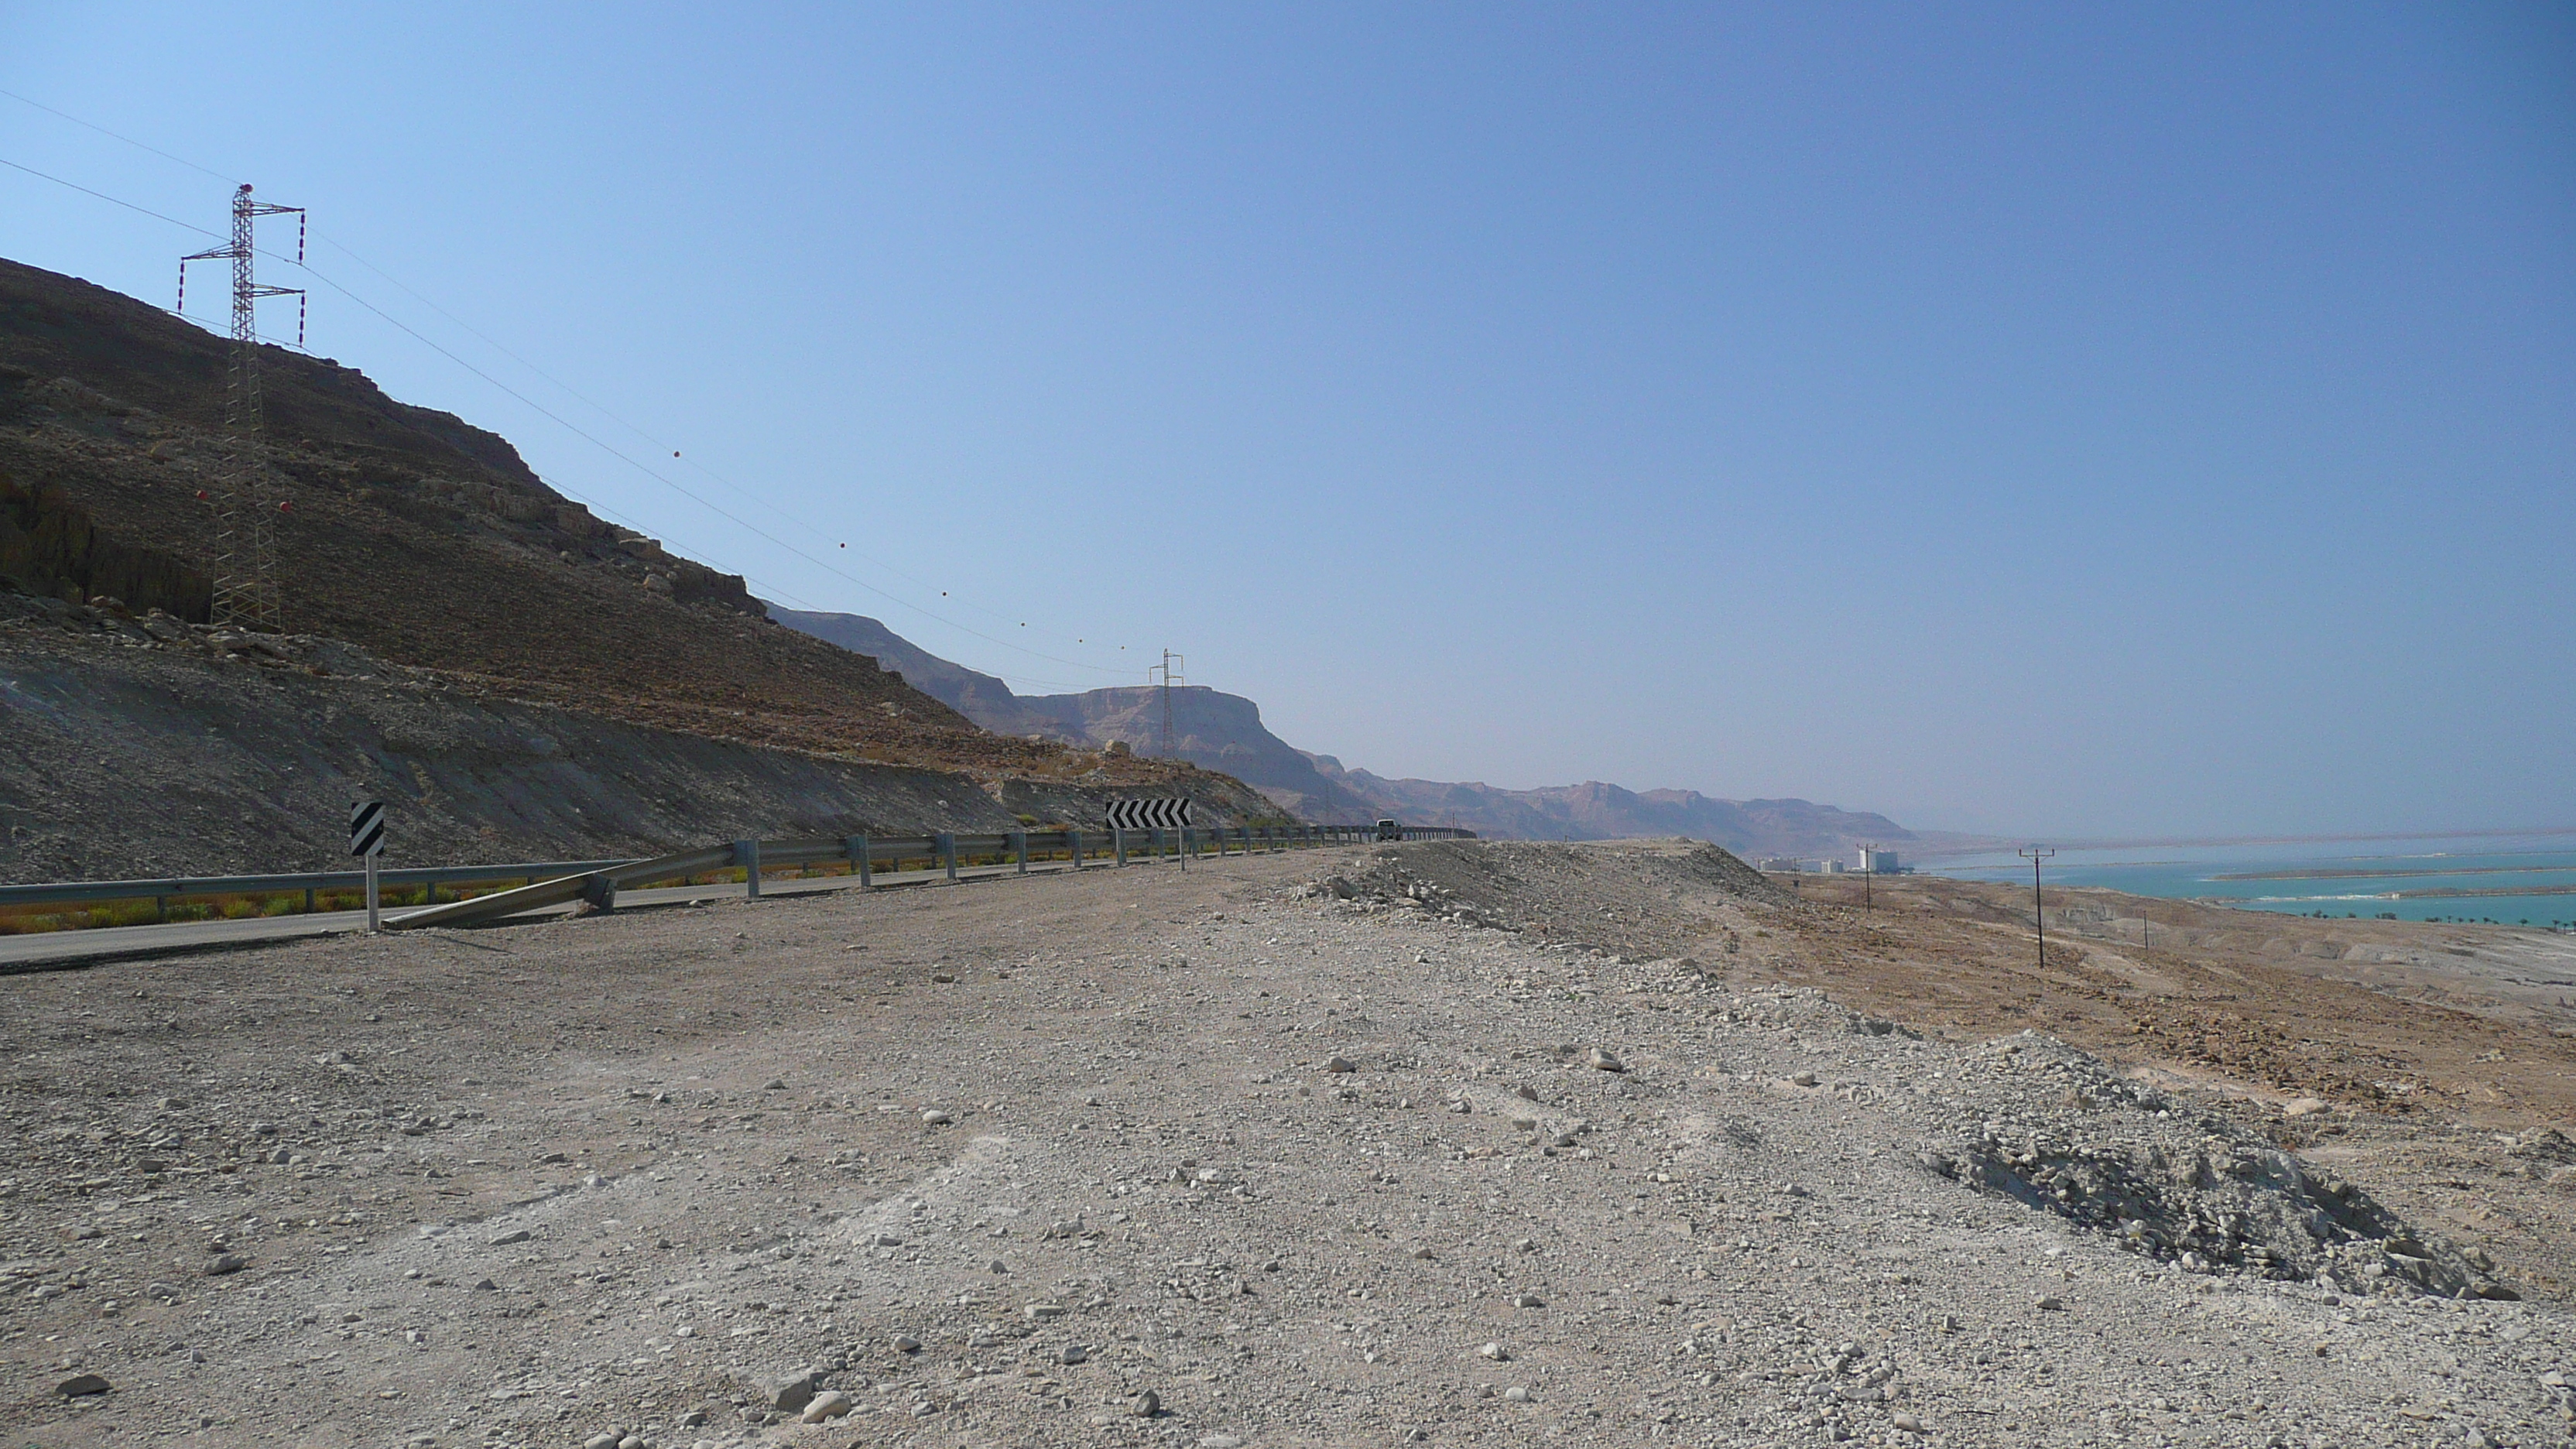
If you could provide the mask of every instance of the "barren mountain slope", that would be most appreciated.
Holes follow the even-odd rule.
[[[496,681],[511,692],[684,732],[998,774],[1059,774],[1076,765],[1059,746],[994,737],[862,657],[769,622],[736,576],[722,575],[597,519],[538,480],[507,442],[451,416],[393,401],[355,370],[270,346],[262,350],[270,444],[255,500],[275,518],[290,630],[347,640],[388,661]],[[125,544],[204,562],[211,519],[197,493],[218,481],[227,341],[116,293],[37,269],[0,261],[0,468],[25,489],[59,488]]]
[[[1023,709],[1020,700],[1004,680],[939,658],[911,644],[874,619],[850,614],[795,610],[769,604],[768,616],[785,626],[874,659],[880,668],[900,674],[907,684],[940,700],[986,730],[1010,735],[1051,734],[1048,721]]]

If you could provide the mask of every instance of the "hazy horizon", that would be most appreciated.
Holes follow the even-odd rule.
[[[2533,830],[2576,823],[2576,569],[2576,11],[2505,5],[1876,11],[919,8],[549,12],[107,4],[0,16],[1,253],[168,306],[179,257],[206,237],[13,167],[213,229],[236,179],[313,215],[312,276],[264,262],[263,280],[312,288],[311,350],[511,439],[550,483],[795,607],[870,615],[934,653],[1036,693],[1136,682],[1158,649],[1183,651],[1191,679],[1255,699],[1281,738],[1384,776],[1808,798],[1930,829],[2115,839]]]

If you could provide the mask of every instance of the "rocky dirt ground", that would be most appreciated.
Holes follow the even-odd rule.
[[[11,1447],[147,1442],[327,1445],[1374,1445],[1394,1443],[2536,1445],[2570,1442],[2569,1234],[2527,1242],[2457,1221],[2419,1154],[2450,1154],[2461,1195],[2535,1212],[2576,1199],[2565,1121],[2568,1041],[2546,1031],[2212,957],[2150,991],[2082,942],[2016,981],[2014,922],[1801,901],[1708,848],[1422,845],[620,914],[480,931],[337,940],[9,980],[0,1002],[0,1427]],[[2171,1032],[2116,1032],[2104,1004],[2151,1023],[2233,1014],[2287,1032],[2280,999],[2314,989],[2307,1037],[2201,1062]],[[2370,1096],[2346,1062],[2380,1002],[2399,1013],[2415,1093]],[[2453,1051],[2491,1039],[2494,1100],[2448,1095]]]

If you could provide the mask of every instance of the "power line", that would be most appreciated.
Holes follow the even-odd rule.
[[[537,412],[672,491],[792,555],[894,605],[990,643],[1051,662],[1106,673],[1122,672],[1084,661],[1067,659],[993,636],[927,610],[844,571],[679,484],[601,438],[456,355],[327,276],[307,266],[309,274],[353,302]]]
[[[682,451],[557,377],[362,256],[336,238],[317,231],[314,239],[334,248],[477,339],[612,422],[659,449],[670,449],[673,457],[741,497],[819,535],[834,532],[760,497],[693,457],[683,457]],[[856,557],[919,587],[934,589],[938,586],[864,551],[851,550]],[[960,598],[957,604],[996,619],[1010,617]],[[1096,665],[1077,665],[1107,673],[1126,673]]]
[[[445,348],[298,258],[298,264],[334,291],[523,404],[689,500],[799,558],[902,609],[975,638],[1035,658],[1099,674],[1125,676],[1134,670],[1059,656],[994,636],[905,600],[836,567],[685,488]],[[549,383],[647,441],[663,446],[660,440],[551,375],[332,238],[316,236]],[[216,171],[13,92],[0,91],[5,96],[203,174],[232,180]],[[210,236],[218,233],[2,157],[0,164],[182,228]],[[748,491],[692,459],[697,470],[748,500],[818,533],[827,532]],[[862,553],[868,562],[922,588],[936,586]],[[959,604],[998,619],[1009,617],[960,599]]]
[[[0,158],[0,164],[113,204],[205,236],[221,238],[222,234],[141,206],[4,158]]]
[[[0,95],[32,107],[201,173],[237,185],[240,180],[160,149],[14,92],[0,90]]]

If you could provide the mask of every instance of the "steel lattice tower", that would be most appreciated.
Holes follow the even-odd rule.
[[[257,201],[245,182],[232,198],[232,239],[228,245],[182,258],[178,310],[184,313],[186,266],[189,261],[228,260],[232,263],[232,344],[227,374],[225,463],[217,486],[206,493],[213,510],[214,620],[277,632],[283,629],[282,595],[277,575],[274,509],[251,496],[261,471],[264,407],[259,370],[256,301],[269,296],[304,296],[302,290],[261,285],[255,280],[255,220],[263,215],[296,214],[299,219],[297,263],[304,257],[303,209]],[[304,305],[299,301],[298,346],[304,342]]]
[[[1162,653],[1162,664],[1149,667],[1149,678],[1160,673],[1160,757],[1175,758],[1175,726],[1172,687],[1180,678],[1179,672],[1184,657],[1166,649]]]

